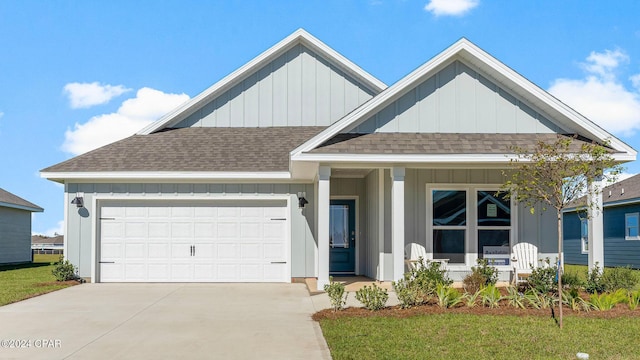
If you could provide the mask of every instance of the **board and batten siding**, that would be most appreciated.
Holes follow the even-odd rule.
[[[603,217],[604,233],[604,266],[611,267],[619,267],[630,266],[640,270],[640,240],[625,240],[625,214],[640,212],[640,204],[630,204],[617,206],[605,207]],[[565,262],[571,264],[588,265],[588,254],[582,254],[580,234],[580,218],[576,212],[564,213],[563,223]]]
[[[153,195],[155,200],[160,195],[163,201],[180,200],[189,200],[190,195],[201,200],[210,196],[212,200],[220,199],[225,195],[236,197],[263,197],[267,199],[274,195],[286,195],[290,196],[291,218],[291,277],[316,277],[315,253],[316,245],[314,223],[315,211],[313,206],[308,206],[303,210],[298,208],[297,192],[306,192],[306,197],[310,204],[315,204],[313,184],[208,184],[134,183],[130,184],[124,183],[71,183],[66,185],[65,194],[65,201],[70,204],[77,192],[84,192],[84,208],[77,208],[72,205],[68,205],[66,244],[66,258],[79,268],[79,276],[86,278],[91,277],[91,264],[94,260],[91,253],[92,232],[96,209],[93,209],[93,196],[98,195],[126,201],[128,196],[139,200],[140,196]]]
[[[32,213],[29,211],[4,207],[0,207],[0,264],[28,262],[32,261],[31,252],[31,221]]]
[[[428,211],[432,210],[427,202],[427,185],[437,188],[466,188],[470,183],[474,186],[486,184],[491,189],[499,187],[504,181],[501,171],[496,169],[407,169],[405,179],[405,245],[414,242],[424,246],[428,252],[432,252],[431,234],[426,234]],[[518,205],[516,210],[517,216],[517,231],[514,237],[516,242],[527,242],[538,246],[540,259],[547,257],[553,260],[557,257],[557,230],[554,213],[549,211],[543,212],[538,209],[533,215],[522,205]],[[454,281],[461,281],[469,271],[462,271],[450,270],[449,275]],[[477,241],[468,242],[467,253],[477,253]],[[500,273],[500,280],[509,280],[509,273],[505,271]],[[476,235],[468,234],[471,239],[475,239]],[[465,264],[470,267],[476,264]]]
[[[299,44],[294,47],[213,100],[180,122],[174,127],[261,127],[284,126],[328,126],[370,99],[374,94],[373,92],[305,46]]]
[[[531,104],[505,90],[471,67],[458,60],[451,63],[440,71],[406,93],[361,124],[350,130],[351,133],[396,132],[427,133],[560,133],[565,132],[541,114],[533,109]]]

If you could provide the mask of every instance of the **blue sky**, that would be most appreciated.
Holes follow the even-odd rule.
[[[2,0],[0,7],[0,186],[45,208],[45,212],[33,216],[33,232],[40,233],[60,232],[63,215],[63,187],[39,176],[39,170],[65,160],[99,145],[133,133],[183,101],[194,96],[299,28],[303,28],[384,82],[390,85],[462,37],[466,37],[533,82],[552,93],[635,148],[640,148],[640,0],[610,2],[581,0],[545,1],[480,0],[244,1],[54,1]],[[640,173],[640,162],[627,164],[627,173]]]

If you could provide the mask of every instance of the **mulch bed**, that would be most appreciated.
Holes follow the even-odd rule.
[[[509,305],[502,301],[499,308],[490,308],[479,305],[471,308],[461,304],[453,308],[444,309],[434,304],[430,304],[418,306],[407,309],[403,309],[398,306],[387,307],[378,311],[372,311],[362,308],[350,307],[343,310],[335,312],[331,309],[322,310],[316,313],[312,316],[313,320],[318,321],[325,319],[336,319],[344,317],[355,317],[359,318],[380,316],[385,317],[405,318],[410,316],[441,314],[463,314],[484,315],[503,316],[501,315],[552,317],[557,316],[558,308],[553,309],[536,309],[532,308],[520,309]],[[563,316],[574,316],[592,318],[640,317],[640,308],[634,311],[630,310],[626,304],[617,304],[613,309],[606,311],[598,311],[592,310],[588,312],[582,311],[578,312],[574,311],[567,307],[563,307]]]

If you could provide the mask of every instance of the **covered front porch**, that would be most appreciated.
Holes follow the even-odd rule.
[[[537,245],[540,259],[548,257],[553,261],[557,256],[555,217],[553,213],[540,211],[533,214],[497,193],[503,181],[501,169],[411,167],[407,166],[371,167],[349,167],[341,165],[320,165],[316,184],[317,238],[318,243],[317,258],[318,272],[317,289],[321,291],[331,275],[363,275],[378,281],[394,281],[402,278],[405,271],[405,246],[412,243],[424,247],[427,259],[448,259],[446,267],[452,280],[460,282],[479,258],[493,256],[502,281],[509,281],[511,273],[512,246],[523,241]]]

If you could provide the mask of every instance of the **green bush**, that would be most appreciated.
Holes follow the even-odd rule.
[[[590,304],[580,297],[579,288],[573,287],[564,292],[562,297],[563,303],[574,311],[579,311],[583,310],[588,311],[590,310]]]
[[[324,289],[328,296],[330,300],[331,305],[334,311],[342,310],[346,303],[348,293],[345,293],[345,285],[342,283],[333,281],[333,277],[330,277],[330,281],[329,284],[324,285]]]
[[[466,276],[463,280],[463,288],[468,293],[474,293],[488,285],[495,285],[498,278],[498,271],[495,267],[488,265],[488,261],[485,259],[477,259],[478,266],[471,267],[471,273]]]
[[[623,288],[617,291],[612,293],[603,293],[599,295],[595,293],[590,296],[590,304],[592,308],[596,310],[603,311],[611,310],[615,305],[619,303],[623,303],[628,301],[627,292]]]
[[[446,269],[441,268],[441,262],[433,262],[420,259],[418,266],[410,272],[410,276],[417,284],[426,296],[432,296],[435,294],[438,284],[449,286],[454,282],[448,278]]]
[[[585,291],[589,293],[599,293],[604,292],[605,288],[602,278],[602,272],[598,265],[597,261],[594,268],[588,271],[587,275],[587,279],[584,285]]]
[[[636,310],[640,304],[640,290],[634,291],[636,292],[630,291],[628,292],[627,303],[630,310]]]
[[[513,286],[509,286],[507,289],[507,293],[508,293],[504,298],[507,300],[509,305],[518,308],[524,309],[525,307],[525,299],[523,294],[519,292],[517,288]]]
[[[404,274],[404,278],[392,283],[393,288],[397,296],[401,308],[408,308],[419,305],[423,304],[427,299],[426,295],[418,285],[417,281],[414,280],[410,272]]]
[[[356,299],[363,304],[364,307],[372,311],[379,310],[385,307],[386,303],[388,299],[388,291],[379,287],[374,284],[373,283],[371,287],[365,286],[356,292]]]
[[[499,289],[494,285],[488,285],[487,287],[483,288],[481,292],[482,302],[483,306],[494,308],[499,308],[499,302],[502,298]]]
[[[63,281],[74,280],[78,278],[77,273],[77,268],[68,260],[64,260],[64,256],[60,255],[59,261],[53,265],[55,266],[52,272],[57,281]]]
[[[476,306],[480,297],[482,293],[482,289],[480,289],[473,293],[466,292],[463,297],[463,300],[466,307],[472,308]]]
[[[552,306],[554,302],[554,298],[550,296],[548,292],[540,292],[535,289],[530,289],[525,292],[524,297],[528,305],[536,309],[546,309]]]
[[[562,274],[562,283],[564,288],[581,288],[585,285],[584,284],[581,278],[578,273],[574,272],[567,272]]]
[[[629,291],[633,290],[638,283],[638,279],[634,270],[629,267],[616,267],[614,268],[606,268],[602,276],[601,280],[604,291],[612,292],[616,291],[620,289],[624,289]]]
[[[436,291],[437,303],[441,308],[449,308],[455,306],[463,300],[463,295],[455,289],[449,286],[438,283]]]
[[[539,293],[548,293],[554,291],[557,283],[556,276],[558,270],[557,266],[551,266],[548,258],[545,260],[546,266],[544,266],[533,269],[531,274],[527,279],[529,287],[535,290]]]

